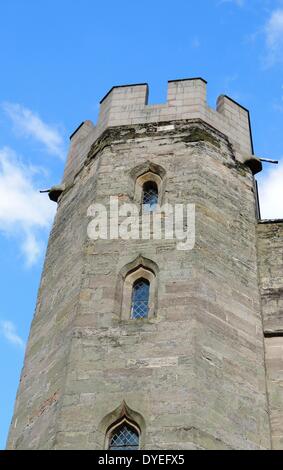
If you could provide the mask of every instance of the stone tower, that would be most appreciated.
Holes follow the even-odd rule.
[[[109,446],[115,430],[124,425],[136,438],[140,449],[254,449],[283,448],[283,337],[282,307],[283,303],[283,223],[279,221],[260,221],[254,174],[261,170],[261,161],[254,156],[248,111],[225,95],[218,98],[216,111],[206,104],[206,82],[200,78],[169,81],[167,103],[155,105],[147,105],[148,88],[146,84],[113,87],[102,100],[97,126],[86,120],[73,134],[62,184],[51,189],[49,196],[59,204],[51,234],[8,441],[9,449],[103,449]],[[109,196],[117,196],[120,202],[141,204],[143,185],[152,181],[157,189],[160,204],[195,204],[195,244],[192,250],[177,250],[176,239],[132,239],[112,238],[93,240],[88,237],[88,208],[94,203],[109,205]],[[149,288],[148,314],[143,318],[131,318],[130,307],[135,282],[144,278]]]

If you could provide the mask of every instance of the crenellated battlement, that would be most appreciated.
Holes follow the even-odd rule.
[[[161,122],[190,119],[200,119],[212,126],[226,135],[233,146],[236,158],[242,162],[251,158],[253,151],[249,111],[227,96],[222,95],[218,98],[216,109],[209,107],[206,100],[206,88],[207,82],[201,78],[191,78],[179,80],[172,80],[168,82],[167,97],[166,103],[160,104],[148,104],[148,87],[147,83],[115,86],[101,99],[98,121],[95,127],[90,121],[86,121],[71,135],[71,145],[65,170],[64,181],[70,180],[79,169],[94,141],[109,127],[133,125],[142,123]]]

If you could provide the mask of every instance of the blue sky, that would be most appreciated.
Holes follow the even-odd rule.
[[[10,421],[27,339],[35,304],[38,285],[49,231],[56,205],[38,191],[60,182],[70,134],[85,119],[96,120],[99,101],[113,85],[144,82],[150,83],[150,103],[164,102],[166,98],[166,81],[172,79],[200,76],[208,80],[208,102],[214,107],[218,95],[227,94],[250,109],[256,155],[282,160],[278,168],[265,163],[264,171],[259,177],[262,211],[264,218],[283,218],[283,0],[177,0],[173,2],[165,0],[135,2],[127,0],[98,2],[94,0],[50,0],[43,2],[32,0],[10,0],[0,4],[0,267],[1,284],[0,321],[0,370],[2,381],[0,392],[0,448],[4,448]]]

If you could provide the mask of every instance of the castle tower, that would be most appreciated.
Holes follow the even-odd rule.
[[[49,196],[59,204],[51,233],[8,442],[9,449],[98,449],[122,447],[148,449],[265,449],[272,447],[270,420],[281,404],[275,401],[269,409],[267,386],[279,379],[273,371],[272,344],[267,378],[266,373],[260,282],[269,283],[269,298],[274,306],[273,330],[280,330],[278,309],[273,301],[280,287],[268,279],[268,256],[263,257],[258,271],[258,254],[267,250],[266,235],[271,225],[257,224],[258,210],[254,176],[261,168],[261,162],[254,156],[248,111],[226,96],[218,98],[216,111],[206,104],[206,82],[201,78],[169,81],[167,103],[156,105],[147,105],[148,86],[144,84],[113,87],[102,100],[97,126],[86,120],[73,134],[62,184],[51,189]],[[148,213],[154,212],[156,204],[190,204],[195,206],[195,244],[189,249],[178,249],[176,238],[137,239],[109,238],[94,240],[89,237],[90,207],[96,203],[109,207],[109,198],[115,196],[122,203],[135,203],[139,209],[137,218],[142,217],[141,205],[146,199],[152,204]],[[280,444],[281,425],[276,427],[275,447]],[[263,233],[258,247],[257,232]],[[283,229],[280,248],[283,252]]]

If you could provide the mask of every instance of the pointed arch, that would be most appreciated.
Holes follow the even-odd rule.
[[[123,320],[142,320],[149,319],[155,316],[157,312],[158,271],[158,268],[155,262],[139,255],[135,260],[129,263],[122,268],[118,276],[118,281],[115,295],[119,312],[119,318]],[[144,289],[142,299],[139,294],[135,298],[135,288],[138,284],[139,281],[144,283]],[[143,314],[139,315],[133,315],[134,301],[137,301],[136,308]],[[146,301],[146,306],[141,305],[140,301]],[[146,300],[145,295],[149,295]]]
[[[138,450],[140,443],[140,431],[136,424],[132,422],[124,415],[119,421],[111,426],[108,431],[106,437],[106,449],[113,450]]]
[[[124,425],[126,427],[126,431],[128,430],[134,434],[133,439],[136,435],[136,442],[138,439],[138,448],[140,449],[144,448],[146,426],[145,425],[145,421],[142,415],[138,412],[130,408],[124,400],[118,407],[107,414],[101,421],[98,427],[99,432],[104,435],[104,449],[109,449],[111,444],[111,440],[115,434],[115,432],[118,438],[118,432],[122,430]]]
[[[135,202],[142,205],[143,203],[145,188],[147,186],[155,189],[156,200],[156,204],[161,205],[163,201],[165,182],[166,172],[164,168],[159,165],[153,163],[149,161],[147,161],[133,168],[130,173],[130,182],[132,195]]]
[[[159,270],[158,266],[156,262],[146,257],[141,254],[139,254],[135,259],[129,262],[122,267],[119,274],[125,279],[126,275],[131,272],[138,268],[139,266],[143,266],[147,269],[152,271],[157,277]]]

